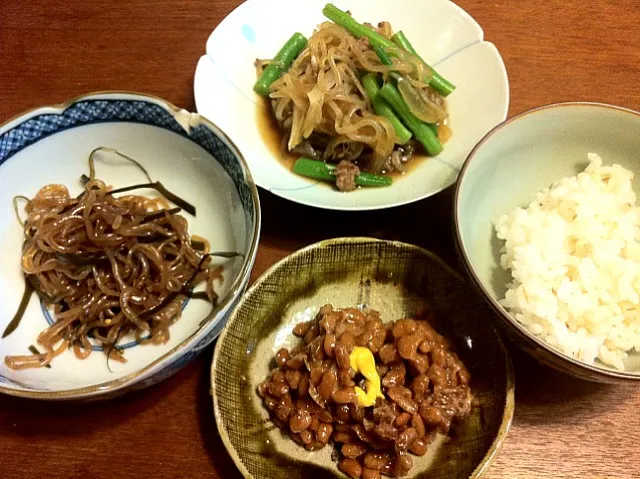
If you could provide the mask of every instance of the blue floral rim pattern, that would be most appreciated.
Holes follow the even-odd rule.
[[[25,148],[48,136],[76,127],[92,124],[111,122],[134,122],[162,128],[173,132],[191,140],[206,150],[219,162],[236,186],[244,210],[252,223],[254,218],[254,210],[249,188],[245,182],[243,171],[233,152],[207,125],[198,125],[187,132],[175,119],[171,112],[152,102],[140,100],[104,99],[88,99],[75,102],[60,113],[45,113],[32,117],[0,135],[0,165]]]

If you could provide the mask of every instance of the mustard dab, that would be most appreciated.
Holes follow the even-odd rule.
[[[355,387],[358,405],[362,407],[369,407],[374,405],[377,398],[385,399],[381,391],[381,381],[376,369],[374,356],[368,348],[362,347],[355,347],[349,357],[351,368],[360,373],[366,378],[366,392],[359,387]]]

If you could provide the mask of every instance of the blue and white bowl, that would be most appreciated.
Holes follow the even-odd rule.
[[[220,129],[199,115],[179,109],[163,100],[145,95],[113,92],[87,95],[62,105],[40,108],[24,114],[0,126],[0,241],[2,256],[0,267],[0,332],[4,331],[18,307],[24,287],[20,264],[23,229],[14,214],[12,200],[17,194],[32,197],[43,185],[55,183],[66,185],[72,194],[81,192],[80,175],[88,172],[88,157],[91,151],[100,146],[113,148],[137,160],[145,166],[151,177],[196,206],[198,216],[189,218],[189,232],[207,238],[215,251],[236,251],[242,253],[241,257],[230,259],[218,258],[213,260],[224,265],[224,281],[217,289],[221,299],[212,314],[209,303],[192,300],[185,307],[181,318],[171,328],[169,342],[163,345],[145,345],[129,344],[124,354],[128,361],[124,364],[113,361],[107,366],[106,356],[97,350],[85,360],[77,359],[72,351],[66,351],[52,362],[52,367],[14,371],[4,364],[5,355],[28,354],[29,345],[35,345],[38,334],[48,326],[47,314],[34,294],[18,329],[0,341],[0,393],[43,399],[73,399],[112,396],[151,385],[169,376],[192,360],[216,338],[246,287],[257,250],[260,227],[260,208],[257,190],[244,159],[236,147]],[[115,187],[147,182],[141,172],[132,165],[105,154],[96,164],[97,176]]]

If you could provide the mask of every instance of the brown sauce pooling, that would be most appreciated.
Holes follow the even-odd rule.
[[[257,125],[262,139],[270,153],[282,164],[288,169],[292,170],[294,164],[297,159],[297,155],[287,151],[286,145],[283,145],[283,135],[276,119],[272,112],[269,98],[261,98],[257,105],[256,114]]]
[[[285,145],[283,145],[283,136],[278,124],[272,112],[269,99],[265,98],[261,98],[257,105],[256,112],[256,120],[262,140],[271,154],[283,165],[289,170],[292,170],[293,166],[299,155],[288,152]],[[413,155],[412,159],[407,163],[405,172],[398,171],[384,172],[383,173],[394,178],[400,178],[410,173],[420,165],[424,161],[430,158],[420,151]],[[452,135],[449,125],[443,125],[439,127],[438,137],[444,145]]]
[[[426,319],[401,319],[389,324],[383,324],[378,312],[371,310],[363,311],[353,308],[338,310],[326,304],[312,321],[297,324],[293,331],[304,343],[290,350],[280,348],[275,359],[276,367],[258,387],[258,392],[274,423],[301,446],[310,451],[320,449],[332,442],[339,451],[338,468],[352,478],[389,476],[398,477],[406,475],[413,465],[413,456],[423,456],[438,432],[447,434],[453,423],[466,417],[471,409],[470,375],[446,339],[437,333]],[[351,368],[350,356],[355,347],[366,348],[372,353],[384,398],[378,397],[372,407],[359,406],[355,387],[366,388],[363,377]]]

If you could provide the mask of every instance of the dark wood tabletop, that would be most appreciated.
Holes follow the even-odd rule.
[[[80,94],[104,90],[130,90],[153,94],[194,112],[193,75],[210,31],[241,1],[237,0],[55,0],[0,0],[0,123],[30,108],[62,102]],[[109,478],[113,477],[188,478],[235,478],[240,476],[217,434],[209,391],[209,371],[212,354],[212,350],[160,385],[113,400],[85,404],[55,403],[0,397],[0,478]],[[506,62],[511,90],[510,116],[538,105],[561,101],[584,100],[603,102],[640,110],[640,27],[635,0],[566,0],[554,2],[537,0],[461,0],[457,2],[483,26],[486,39],[496,44]],[[513,350],[516,373],[516,412],[510,435],[486,478],[614,478],[640,478],[640,387],[596,385],[573,379],[545,368]],[[263,213],[262,240],[251,279],[255,280],[268,266],[300,247],[329,237],[360,235],[402,240],[428,248],[456,266],[451,230],[452,196],[450,189],[427,200],[391,210],[356,214],[317,210],[293,204],[260,190]],[[304,218],[304,225],[292,223],[291,218]]]

